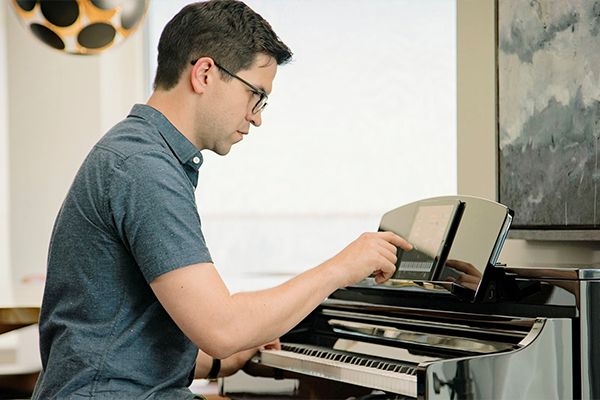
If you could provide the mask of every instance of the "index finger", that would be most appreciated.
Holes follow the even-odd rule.
[[[403,238],[393,232],[389,231],[383,231],[385,232],[380,232],[381,235],[383,239],[384,239],[390,243],[404,250],[409,251],[413,249],[413,248],[412,244],[411,244]]]

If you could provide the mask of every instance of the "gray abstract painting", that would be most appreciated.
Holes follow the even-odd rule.
[[[498,89],[499,201],[516,211],[513,226],[534,229],[567,229],[598,228],[600,221],[598,205],[600,174],[598,167],[598,143],[600,132],[600,1],[582,0],[498,0]]]

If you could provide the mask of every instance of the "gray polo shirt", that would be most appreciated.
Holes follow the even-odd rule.
[[[148,283],[165,273],[191,264],[212,262],[202,232],[194,194],[203,155],[160,112],[146,105],[135,105],[128,117],[110,130],[92,149],[77,174],[57,217],[50,242],[47,277],[40,320],[40,340],[43,369],[34,393],[34,399],[66,398],[125,399],[136,398],[163,399],[194,398],[188,388],[198,349],[178,328],[155,297]]]

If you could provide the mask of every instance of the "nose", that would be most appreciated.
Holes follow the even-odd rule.
[[[253,114],[250,110],[246,116],[246,120],[253,125],[253,126],[258,127],[262,124],[262,110],[255,114]]]

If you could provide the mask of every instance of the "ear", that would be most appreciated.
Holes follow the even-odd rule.
[[[190,76],[190,81],[193,91],[197,93],[201,93],[205,92],[207,87],[209,83],[213,78],[214,71],[216,68],[214,61],[209,57],[203,57],[198,59],[192,68]]]

